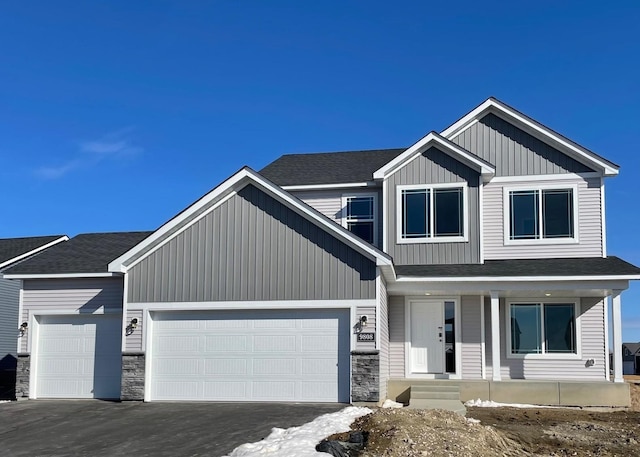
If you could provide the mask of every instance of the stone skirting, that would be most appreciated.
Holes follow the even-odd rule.
[[[351,351],[352,367],[352,375],[351,379],[352,393],[352,402],[378,402],[380,399],[380,384],[379,351]]]
[[[17,400],[29,398],[29,394],[30,366],[30,354],[18,354],[16,372],[16,379],[15,396]]]
[[[122,353],[122,362],[121,400],[125,401],[136,400],[144,400],[145,372],[145,353]]]

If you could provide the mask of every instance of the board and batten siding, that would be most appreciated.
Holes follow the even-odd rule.
[[[387,383],[390,377],[389,362],[389,323],[388,300],[385,280],[380,276],[379,287],[379,298],[378,302],[379,310],[379,315],[380,321],[377,327],[378,329],[380,341],[379,353],[380,373],[380,399],[383,400],[387,398]]]
[[[435,148],[430,148],[387,178],[387,202],[388,214],[387,241],[388,253],[393,257],[395,265],[480,263],[479,220],[479,173]],[[469,238],[468,242],[442,242],[397,244],[397,221],[400,216],[397,206],[397,186],[419,184],[465,183],[468,185],[468,228]]]
[[[504,219],[507,215],[509,209],[504,207],[504,188],[525,186],[530,185],[533,189],[541,185],[540,181],[528,181],[524,179],[515,183],[505,182],[490,183],[486,185],[483,191],[484,207],[484,254],[486,260],[513,259],[552,258],[583,257],[602,257],[603,251],[600,178],[572,178],[562,179],[560,176],[558,180],[546,181],[542,184],[560,188],[564,186],[577,185],[577,220],[575,224],[578,234],[578,243],[573,242],[565,244],[544,244],[532,242],[531,244],[505,244]]]
[[[405,300],[404,296],[389,296],[389,374],[390,378],[405,378]]]
[[[132,319],[138,319],[137,328],[129,335],[125,335],[125,351],[137,353],[143,351],[143,338],[145,323],[143,320],[143,310],[137,309],[127,309],[127,317],[124,324],[128,326]]]
[[[588,167],[493,114],[488,114],[450,140],[455,143],[496,166],[496,176],[517,176],[591,172],[595,171]]]
[[[96,312],[115,313],[122,311],[123,295],[123,281],[121,277],[113,278],[33,279],[23,281],[23,303],[22,314],[20,318],[21,322],[29,322],[30,313],[46,315],[48,311],[54,312],[67,311],[71,314],[92,314]],[[26,331],[25,336],[20,338],[20,352],[27,352],[30,331]]]
[[[128,303],[279,300],[375,299],[376,266],[374,262],[254,186],[249,184],[132,267],[129,271]]]
[[[482,379],[482,361],[481,338],[481,301],[480,296],[462,296],[460,301],[461,321],[461,353],[456,355],[461,358],[461,375],[462,379]]]
[[[338,189],[307,191],[291,191],[290,193],[338,224],[342,226],[342,220],[345,209],[342,204],[342,197],[347,195],[351,196],[355,196],[363,194],[368,195],[375,194],[377,203],[376,214],[376,221],[378,237],[377,242],[377,248],[382,246],[383,227],[382,208],[382,199],[381,188],[377,187],[372,187],[365,190],[359,189]]]
[[[21,281],[17,280],[12,280],[0,279],[0,370],[6,364],[10,364],[9,360],[3,361],[6,357],[11,356],[15,357],[16,353],[18,332],[18,328],[20,324],[18,320],[19,299],[21,286]]]
[[[560,358],[550,359],[512,359],[506,357],[506,326],[504,317],[506,310],[505,300],[500,298],[501,379],[556,380],[603,381],[608,380],[605,368],[604,313],[605,302],[601,299],[585,297],[580,300],[581,320],[580,330],[582,350],[580,359],[564,359]],[[490,324],[490,299],[485,298],[486,345],[486,353],[487,361],[486,365],[487,379],[491,379],[492,375],[491,339]],[[593,359],[595,363],[591,366],[586,366],[586,360]]]

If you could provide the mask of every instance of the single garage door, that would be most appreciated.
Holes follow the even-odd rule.
[[[122,319],[120,315],[75,315],[71,316],[38,316],[39,327],[38,333],[37,372],[36,395],[40,398],[88,398],[115,399],[120,397],[121,365],[121,329]]]
[[[350,345],[349,340],[349,312],[345,310],[311,310],[305,311],[281,310],[251,310],[247,311],[217,311],[172,313],[166,312],[153,313],[151,400],[339,402],[349,402]]]

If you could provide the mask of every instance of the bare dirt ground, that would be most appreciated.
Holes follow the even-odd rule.
[[[352,429],[362,431],[368,437],[365,449],[358,455],[364,457],[403,457],[426,456],[440,457],[549,456],[559,457],[570,456],[640,456],[640,379],[630,379],[632,406],[628,409],[531,408],[527,409],[506,407],[498,408],[469,407],[465,418],[451,412],[435,410],[380,409],[371,414],[358,419],[352,425]],[[348,440],[348,434],[340,434],[330,439]]]

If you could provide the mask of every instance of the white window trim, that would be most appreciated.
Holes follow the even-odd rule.
[[[564,299],[556,298],[552,300],[547,299],[543,300],[539,298],[511,300],[505,301],[505,310],[504,315],[505,323],[506,355],[508,359],[523,359],[542,360],[549,359],[572,360],[577,360],[582,358],[581,336],[581,327],[580,299],[574,298]],[[545,341],[544,336],[544,304],[574,304],[576,340],[576,353],[552,353],[530,354],[513,354],[511,343],[511,330],[510,307],[513,304],[537,304],[542,305],[541,324],[541,338],[542,349],[544,350]]]
[[[468,191],[468,184],[465,182],[458,183],[427,184],[407,185],[400,185],[396,186],[396,244],[442,243],[455,242],[469,242],[469,214]],[[402,195],[404,190],[421,190],[448,189],[454,189],[463,188],[463,236],[436,236],[417,238],[402,238],[402,222],[403,218],[402,209]],[[435,209],[433,204],[430,204],[430,210],[429,221],[431,234],[435,234],[435,218],[433,217]],[[430,192],[430,198],[433,199],[433,192]]]
[[[372,244],[377,246],[378,240],[378,193],[348,193],[346,194],[342,194],[341,199],[341,225],[348,230],[347,209],[347,201],[349,198],[372,197],[373,207],[373,240]],[[365,222],[363,219],[361,222]]]
[[[578,185],[574,183],[572,184],[556,184],[534,185],[507,186],[503,188],[503,239],[504,245],[554,245],[579,244],[579,224],[578,191]],[[569,238],[542,238],[542,201],[540,197],[539,201],[538,214],[538,221],[541,237],[537,239],[528,239],[514,240],[510,239],[510,225],[511,217],[509,196],[512,191],[533,191],[540,192],[543,190],[563,190],[565,189],[572,189],[573,209],[574,237]]]

